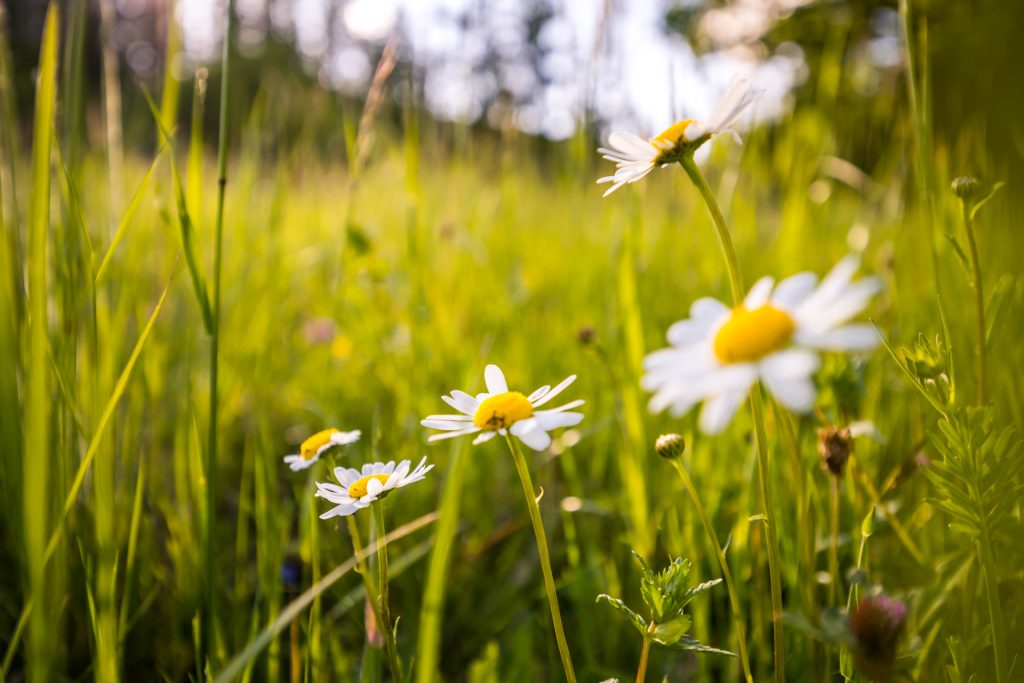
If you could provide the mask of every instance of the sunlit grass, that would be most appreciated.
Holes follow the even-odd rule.
[[[558,680],[562,671],[515,464],[500,442],[428,446],[419,421],[453,385],[476,393],[485,363],[501,363],[517,387],[575,373],[587,419],[526,460],[534,475],[569,647],[579,680],[633,677],[640,651],[631,628],[593,600],[604,592],[640,605],[634,548],[658,568],[685,556],[699,582],[722,577],[720,540],[736,585],[709,592],[687,606],[694,641],[730,651],[745,632],[754,681],[771,678],[772,614],[753,422],[743,410],[721,437],[701,436],[695,417],[649,416],[638,382],[644,353],[664,345],[663,333],[701,295],[727,300],[731,285],[701,196],[679,168],[667,169],[602,201],[595,179],[607,173],[584,138],[557,145],[435,123],[414,108],[374,121],[375,135],[358,140],[360,114],[340,105],[333,113],[346,134],[322,147],[309,131],[289,147],[273,114],[274,88],[232,104],[246,115],[221,163],[204,156],[201,101],[175,121],[167,84],[150,124],[155,142],[126,156],[123,187],[112,188],[107,136],[53,125],[57,92],[55,31],[44,44],[32,156],[5,145],[0,343],[6,362],[0,376],[4,518],[1,631],[10,648],[3,673],[117,679],[201,677],[203,652],[224,681],[244,672],[253,680],[382,680],[389,676],[379,634],[369,634],[363,579],[349,573],[373,554],[370,514],[351,519],[367,547],[356,562],[349,524],[317,519],[325,507],[311,493],[333,465],[430,457],[437,467],[427,481],[383,502],[390,520],[390,613],[408,678],[417,680]],[[893,102],[892,143],[864,176],[838,164],[827,112],[810,106],[748,136],[746,145],[716,144],[704,172],[726,216],[745,279],[825,271],[851,251],[887,285],[868,313],[898,355],[921,335],[950,347],[934,358],[921,351],[902,370],[884,349],[856,357],[828,356],[819,375],[818,410],[800,418],[768,405],[765,432],[785,613],[811,622],[875,585],[910,606],[900,663],[918,681],[942,680],[946,665],[994,681],[1024,649],[1018,550],[1008,540],[1020,531],[1019,467],[993,495],[1002,529],[968,544],[935,495],[962,485],[955,472],[936,484],[921,475],[921,461],[960,447],[931,445],[943,398],[920,396],[913,375],[943,364],[921,391],[942,387],[942,372],[955,378],[957,409],[977,402],[977,338],[987,335],[987,397],[996,424],[1024,429],[1019,369],[1024,360],[1019,226],[998,194],[973,220],[971,269],[963,269],[949,235],[963,242],[960,207],[946,185],[970,169],[959,147],[914,148],[920,130],[901,102]],[[741,681],[737,659],[653,650],[648,679]],[[817,455],[817,427],[870,420],[878,436],[857,438],[852,460],[834,488]],[[821,681],[827,663],[852,673],[850,656],[836,657],[796,628],[785,628],[786,680]],[[363,429],[365,439],[297,474],[281,462],[304,437],[331,425]],[[654,437],[678,431],[688,446],[675,464],[656,457]],[[979,333],[973,279],[984,278],[988,328]],[[981,445],[971,457],[1021,457],[1012,439],[1005,452]],[[972,520],[987,519],[983,490],[970,500]],[[225,170],[228,178],[221,215],[216,190]],[[180,89],[205,94],[205,77]]]

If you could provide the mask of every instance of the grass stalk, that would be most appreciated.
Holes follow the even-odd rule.
[[[379,595],[377,600],[380,617],[378,626],[384,633],[386,652],[393,682],[401,683],[404,679],[400,660],[398,656],[395,629],[391,620],[390,611],[388,553],[386,544],[377,544],[377,560]],[[372,505],[376,527],[376,537],[381,538],[386,536],[383,504],[379,500],[376,505]]]
[[[785,683],[781,588],[781,562],[779,557],[776,524],[771,504],[768,455],[763,405],[759,385],[751,387],[750,402],[758,458],[759,486],[762,500],[764,521],[767,533],[767,544],[772,612],[774,676],[775,683]],[[742,305],[744,293],[743,282],[738,260],[725,219],[714,195],[696,164],[691,154],[683,158],[680,163],[700,193],[711,216],[726,264],[734,306]]]
[[[230,42],[233,11],[233,3],[229,1],[226,7],[224,24],[219,122],[218,131],[218,170],[216,215],[214,233],[214,256],[213,260],[209,371],[209,422],[205,472],[207,503],[207,526],[205,532],[204,573],[205,603],[203,637],[203,663],[215,660],[216,588],[214,550],[216,546],[215,536],[218,430],[218,384],[221,310],[221,270],[225,193],[227,181],[227,161],[230,76]]]
[[[676,458],[671,460],[684,485],[712,545],[721,568],[726,585],[736,630],[738,651],[746,683],[753,683],[753,679],[747,649],[745,620],[733,577],[721,544],[685,465]]]
[[[49,340],[48,335],[47,244],[50,227],[50,170],[52,135],[55,112],[57,60],[59,37],[59,18],[57,6],[51,3],[47,11],[40,54],[33,137],[28,247],[29,316],[27,384],[27,404],[25,410],[25,436],[23,456],[23,488],[24,540],[30,601],[39,607],[30,615],[28,649],[29,681],[45,681],[51,679],[50,668],[55,650],[53,615],[49,607],[51,594],[47,580],[45,542],[48,526],[50,493],[51,425],[50,367],[48,358]]]
[[[517,442],[511,435],[506,434],[506,440],[512,455],[522,486],[534,532],[555,635],[566,678],[569,683],[575,683],[575,675],[563,627],[552,570],[544,526],[527,463]]]
[[[645,681],[651,642],[651,636],[648,634],[644,634],[638,667],[636,676],[635,683],[642,683]]]

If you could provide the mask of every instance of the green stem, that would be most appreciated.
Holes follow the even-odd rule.
[[[681,478],[707,534],[712,544],[723,573],[736,626],[739,655],[747,683],[752,683],[753,679],[750,667],[746,640],[745,621],[732,575],[720,542],[689,474],[685,467],[677,458],[671,461]]]
[[[566,678],[569,683],[575,683],[576,679],[563,627],[550,560],[544,527],[527,464],[516,440],[510,435],[506,434],[506,439],[520,479],[533,527],[555,635]]]
[[[973,287],[975,302],[977,345],[977,370],[978,374],[977,389],[977,402],[979,406],[984,405],[986,396],[986,330],[982,274],[981,269],[973,222],[966,202],[963,202],[963,218],[968,241],[973,273]]]
[[[840,522],[840,496],[838,478],[830,475],[830,534],[829,557],[829,569],[831,577],[830,606],[837,607],[840,585],[838,550],[838,542]]]
[[[212,319],[210,334],[209,421],[207,455],[205,464],[206,494],[206,544],[204,562],[205,586],[205,612],[202,644],[204,651],[201,661],[212,670],[215,641],[214,629],[216,600],[214,560],[215,537],[215,506],[218,418],[218,374],[220,333],[221,265],[225,194],[227,179],[227,139],[230,69],[230,40],[232,12],[232,4],[229,0],[226,10],[223,41],[222,68],[223,75],[220,97],[218,156],[218,179],[214,250]]]
[[[998,592],[998,584],[994,571],[995,563],[991,546],[987,524],[982,530],[981,536],[977,543],[977,550],[985,582],[985,590],[989,613],[997,683],[1001,683],[1007,679],[1008,669],[1005,634],[1001,603]]]
[[[738,306],[742,303],[744,296],[744,288],[742,276],[738,260],[728,227],[723,214],[713,193],[696,164],[692,155],[687,155],[679,162],[700,193],[710,214],[722,252],[726,262],[732,297],[734,306]]]
[[[638,683],[644,683],[646,676],[651,639],[649,635],[645,634],[643,640],[639,663],[635,681]],[[654,626],[653,621],[651,626]]]
[[[389,602],[388,558],[387,543],[378,543],[377,551],[378,567],[379,600],[380,628],[384,631],[386,651],[393,682],[400,683],[404,680],[395,640],[395,633],[391,622]],[[370,506],[374,509],[375,520],[377,529],[376,537],[381,540],[385,535],[385,527],[383,506],[380,500]]]
[[[766,528],[771,592],[774,666],[774,680],[778,683],[785,683],[783,642],[780,561],[779,557],[776,527],[771,511],[770,490],[768,472],[768,454],[763,409],[759,386],[751,387],[750,401],[759,465],[759,486],[762,499],[764,520]],[[679,162],[702,196],[711,216],[726,263],[734,306],[741,306],[743,298],[743,282],[738,261],[728,228],[716,198],[698,168],[692,156],[688,155]]]

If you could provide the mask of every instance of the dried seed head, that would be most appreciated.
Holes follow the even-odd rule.
[[[666,459],[674,459],[682,455],[685,449],[685,441],[679,434],[671,433],[659,436],[656,441],[655,445],[657,453],[662,457]]]
[[[597,334],[594,327],[588,325],[580,328],[577,332],[577,340],[582,346],[587,346],[595,342]]]
[[[844,473],[846,465],[853,448],[853,442],[849,428],[838,428],[831,425],[818,429],[818,450],[824,466],[833,476],[840,477]]]

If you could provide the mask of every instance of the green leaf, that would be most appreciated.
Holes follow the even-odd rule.
[[[692,624],[691,618],[684,614],[682,614],[664,623],[658,623],[655,628],[654,635],[654,640],[659,643],[665,645],[671,645],[677,642],[685,636]]]
[[[973,221],[976,215],[981,208],[990,201],[993,197],[1006,183],[1001,181],[995,183],[989,193],[974,204],[970,212],[970,219]]]
[[[603,600],[628,618],[641,635],[646,635],[648,625],[645,619],[633,611],[621,600],[610,596],[606,594],[599,594],[596,600],[599,602]]]
[[[735,657],[735,653],[705,645],[696,640],[684,638],[670,645],[665,646],[675,650],[697,652],[711,654],[717,654],[726,656]]]

